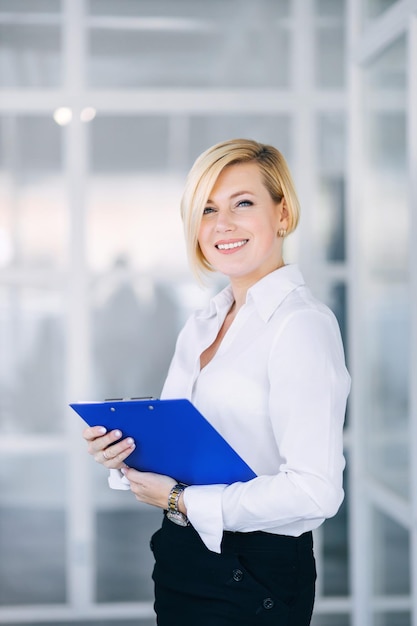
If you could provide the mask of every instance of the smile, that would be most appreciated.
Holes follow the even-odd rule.
[[[231,243],[217,244],[215,247],[220,250],[228,250],[237,248],[241,247],[247,243],[249,239],[244,239],[246,240],[243,240]]]

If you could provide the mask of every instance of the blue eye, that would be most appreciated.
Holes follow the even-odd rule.
[[[252,206],[253,204],[254,203],[248,200],[240,200],[237,205],[238,207],[243,206]]]
[[[203,215],[207,215],[215,211],[214,210],[212,207],[205,207],[203,211]]]

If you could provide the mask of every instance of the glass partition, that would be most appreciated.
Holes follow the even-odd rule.
[[[345,1],[332,2],[331,0],[315,0],[316,7],[314,35],[314,54],[315,67],[314,80],[317,88],[325,90],[337,90],[344,87],[346,78],[346,64],[345,66],[346,54]]]
[[[326,521],[326,525],[323,528],[323,535],[321,543],[322,551],[322,592],[324,597],[338,597],[349,596],[349,561],[347,537],[348,530],[347,523],[347,502],[345,501],[340,508],[336,517]]]
[[[46,88],[57,87],[62,84],[62,57],[61,52],[62,41],[60,12],[61,8],[61,2],[54,0],[1,0],[0,5],[0,88]]]
[[[408,531],[386,515],[374,508],[372,516],[372,524],[373,534],[372,538],[373,546],[371,553],[373,557],[373,590],[375,595],[382,597],[404,595],[409,595],[411,586],[410,551],[410,540]]]
[[[337,613],[335,614],[331,614],[313,615],[311,623],[311,626],[351,626],[351,620],[349,614],[343,614]]]
[[[292,141],[293,123],[292,116],[288,114],[275,115],[267,114],[258,115],[252,114],[235,113],[227,115],[223,114],[199,116],[195,115],[190,117],[189,126],[189,149],[188,160],[189,166],[201,152],[217,142],[238,137],[247,137],[276,146],[284,155],[291,167],[293,159],[293,146]]]
[[[3,286],[0,291],[0,336],[4,339],[1,344],[0,361],[0,434],[41,434],[62,432],[65,407],[65,348],[63,303],[62,294],[54,289],[10,286]]]
[[[412,617],[410,612],[402,612],[391,611],[382,613],[376,612],[374,619],[374,626],[412,626]]]
[[[62,155],[63,139],[63,129],[54,122],[51,111],[50,116],[40,115],[0,115],[0,243],[2,244],[0,254],[0,268],[10,266],[42,270],[62,268],[67,260],[68,230],[69,223],[67,211],[66,192],[66,183],[63,176],[63,159]]]
[[[186,171],[199,153],[219,140],[245,136],[278,146],[289,162],[303,200],[303,219],[313,225],[306,248],[305,265],[319,267],[311,289],[335,310],[347,348],[348,253],[345,224],[346,74],[346,0],[227,0],[0,0],[0,86],[10,104],[0,98],[0,504],[0,618],[16,625],[36,621],[56,626],[77,622],[80,626],[153,625],[150,536],[160,523],[160,512],[138,504],[131,493],[110,491],[106,471],[87,456],[79,435],[82,425],[66,407],[66,394],[80,388],[90,397],[159,395],[179,328],[190,313],[224,285],[223,279],[214,280],[206,291],[200,289],[188,270],[179,207]],[[313,626],[352,626],[349,575],[349,493],[338,515],[317,532],[316,552],[319,568],[318,598]],[[86,125],[78,115],[63,128],[52,119],[57,101],[64,107],[69,79],[74,112],[93,113]],[[402,55],[383,65],[371,76],[379,84],[401,78]],[[15,486],[13,470],[25,462],[30,474],[26,484]],[[384,153],[397,137],[398,119],[389,127]],[[157,100],[158,112],[142,103]],[[392,97],[386,89],[384,107]]]
[[[290,85],[290,69],[288,64],[275,60],[288,58],[291,42],[290,34],[288,30],[289,0],[254,2],[246,0],[227,2],[169,2],[161,0],[152,3],[140,2],[98,1],[89,2],[89,57],[86,62],[89,87],[123,88],[146,87],[216,87],[285,88]],[[190,49],[193,59],[190,63]]]
[[[394,5],[399,1],[397,0],[364,0],[363,3],[364,5],[363,10],[365,21],[369,21],[374,20],[384,13],[388,9]]]
[[[61,603],[66,601],[66,548],[65,499],[66,485],[65,462],[63,455],[44,453],[42,455],[29,453],[8,455],[3,449],[0,462],[0,485],[1,491],[0,516],[0,605],[32,605]],[[24,473],[24,480],[19,479],[19,489],[15,488],[19,471]]]
[[[410,595],[411,589],[411,580],[410,539],[409,532],[390,518],[390,517],[374,509],[372,519],[373,545],[372,551],[373,591],[375,595],[385,599],[395,597],[406,597]],[[379,610],[375,608],[373,617],[375,626],[411,626],[412,622],[410,611]]]
[[[316,249],[316,254],[322,261],[335,262],[344,262],[346,258],[346,239],[345,174],[345,152],[346,148],[345,125],[345,117],[339,113],[322,113],[317,116],[316,130],[317,134],[317,202],[312,206],[317,218],[313,221],[314,226]]]
[[[363,173],[362,189],[363,201],[361,214],[356,217],[360,250],[360,263],[363,300],[363,333],[362,337],[366,396],[364,410],[364,416],[367,432],[366,440],[368,469],[376,478],[403,495],[409,494],[409,401],[408,397],[409,379],[409,343],[410,321],[409,316],[408,253],[407,242],[410,223],[407,194],[407,174],[406,157],[407,151],[405,102],[406,40],[403,36],[375,59],[365,70],[365,121],[366,169]]]
[[[126,507],[118,508],[113,501],[110,508],[106,510],[98,509],[96,513],[96,529],[95,548],[97,556],[96,563],[96,601],[100,603],[113,602],[135,602],[142,601],[153,602],[153,592],[152,571],[154,562],[153,555],[150,549],[150,539],[153,533],[160,527],[162,513],[148,507],[140,507],[131,494],[125,494],[125,498],[131,497],[134,505],[130,508]],[[113,565],[119,561],[123,562],[123,567],[118,568]]]

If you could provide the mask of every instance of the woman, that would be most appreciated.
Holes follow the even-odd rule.
[[[333,313],[310,294],[296,265],[285,265],[282,254],[283,239],[297,227],[299,213],[298,200],[286,162],[278,149],[249,140],[232,140],[211,147],[197,159],[188,176],[181,206],[190,262],[196,273],[215,270],[229,277],[230,285],[211,300],[210,305],[192,315],[181,332],[163,391],[162,398],[189,398],[253,469],[258,477],[243,484],[196,486],[177,485],[174,477],[139,472],[123,465],[136,443],[116,431],[106,433],[98,427],[85,429],[84,436],[95,459],[111,470],[111,484],[117,488],[127,484],[138,500],[169,511],[151,541],[154,557],[155,607],[159,626],[212,626],[270,624],[277,626],[308,626],[311,618],[316,574],[311,531],[336,513],[343,499],[342,475],[344,466],[342,431],[350,380],[345,364],[339,329]]]

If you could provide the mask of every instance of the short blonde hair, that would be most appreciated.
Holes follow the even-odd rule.
[[[183,222],[188,257],[191,268],[199,278],[202,274],[213,269],[204,256],[198,242],[198,235],[204,208],[218,177],[225,167],[235,164],[252,162],[257,164],[263,177],[264,183],[274,202],[279,203],[284,198],[287,206],[289,222],[287,234],[293,232],[297,226],[299,219],[299,203],[292,177],[285,159],[281,153],[275,147],[247,139],[233,139],[215,145],[204,152],[197,158],[187,177],[181,203],[181,215]]]

